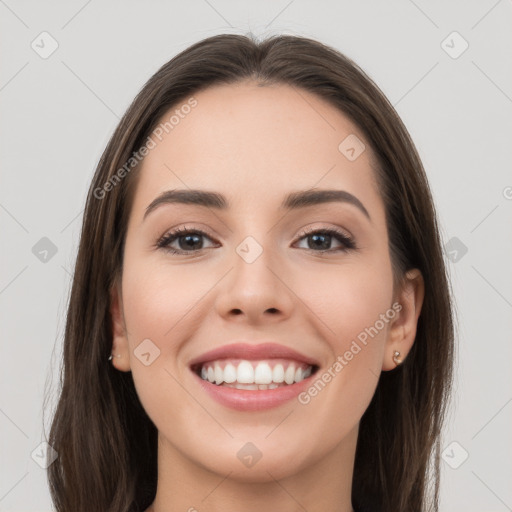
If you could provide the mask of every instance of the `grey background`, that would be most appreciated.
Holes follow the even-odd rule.
[[[53,395],[48,406],[54,406],[67,299],[87,189],[98,160],[120,117],[144,82],[168,59],[197,40],[222,32],[264,35],[284,32],[316,38],[346,53],[367,71],[397,108],[419,150],[433,190],[457,305],[459,321],[456,391],[443,441],[442,511],[497,512],[512,510],[511,422],[512,418],[511,354],[512,301],[511,256],[512,180],[511,169],[511,0],[431,2],[420,0],[350,2],[193,0],[189,2],[139,1],[30,1],[0,0],[0,30],[2,61],[0,76],[1,128],[0,146],[2,167],[0,195],[1,254],[0,269],[1,346],[0,443],[0,511],[40,511],[52,509],[44,470],[36,462],[44,451],[43,400],[45,392]],[[39,35],[46,30],[59,46],[49,58],[42,58],[30,44],[50,49],[50,40]],[[447,53],[462,50],[462,40],[446,37],[456,30],[470,46],[457,59]],[[52,241],[58,252],[44,254],[45,237]],[[49,411],[44,418],[49,429]]]

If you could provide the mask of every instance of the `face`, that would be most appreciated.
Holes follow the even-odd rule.
[[[317,96],[282,85],[259,87],[252,83],[211,87],[193,96],[198,103],[158,140],[143,161],[129,219],[121,284],[113,293],[114,349],[122,357],[113,361],[120,371],[131,371],[140,400],[157,429],[168,458],[240,480],[268,480],[270,472],[276,479],[303,470],[354,445],[359,422],[375,391],[380,371],[393,369],[392,350],[399,349],[403,359],[413,342],[418,311],[409,315],[408,297],[394,294],[384,207],[375,178],[370,147],[360,130],[347,117]],[[223,195],[225,206],[165,201],[162,194],[193,189]],[[290,194],[333,189],[332,200],[282,206]],[[233,388],[241,380],[248,389]]]

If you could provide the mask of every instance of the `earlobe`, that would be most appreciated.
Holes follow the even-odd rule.
[[[119,285],[114,285],[110,294],[110,310],[112,339],[112,353],[109,359],[114,367],[121,371],[130,371],[129,352],[129,347],[123,311],[121,291]]]
[[[416,337],[417,325],[424,298],[424,281],[421,272],[417,269],[413,269],[406,272],[403,283],[397,301],[401,307],[396,318],[394,319],[390,328],[386,346],[382,368],[383,371],[387,371],[392,370],[398,366],[405,363],[406,358],[412,347]]]

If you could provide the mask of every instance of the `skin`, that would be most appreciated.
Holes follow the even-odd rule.
[[[405,285],[394,293],[384,206],[374,178],[371,150],[360,130],[347,117],[317,96],[282,85],[259,87],[251,81],[236,85],[213,86],[195,95],[198,105],[144,158],[128,224],[122,279],[112,291],[113,353],[113,363],[119,371],[131,371],[141,403],[159,431],[157,497],[148,511],[161,512],[172,510],[222,512],[274,510],[289,512],[297,510],[351,512],[351,484],[359,423],[374,394],[380,372],[394,369],[393,352],[399,350],[403,360],[413,345],[424,293],[423,277],[415,270],[408,273]],[[292,400],[276,408],[242,413],[217,403],[201,389],[187,363],[210,349],[241,339],[253,344],[270,339],[318,359],[321,376],[366,328],[373,325],[397,301],[402,308],[307,405]],[[286,193],[314,188],[346,190],[357,197],[369,212],[371,222],[354,205],[333,202],[286,212],[278,208]],[[145,209],[163,190],[195,188],[223,193],[233,206],[225,212],[194,205],[170,204],[159,206],[143,220]],[[188,255],[174,255],[154,246],[158,239],[174,228],[185,227],[208,232]],[[357,249],[334,251],[344,245],[333,237],[324,255],[302,230],[306,228],[337,228],[354,238]],[[337,146],[351,133],[366,143],[366,150],[354,161],[349,161]],[[252,236],[264,251],[249,265],[235,250],[245,237]],[[149,366],[143,365],[133,352],[148,337],[161,353]],[[249,469],[240,462],[236,453],[249,441],[261,451],[263,457]],[[173,241],[172,248],[187,248],[184,238]]]

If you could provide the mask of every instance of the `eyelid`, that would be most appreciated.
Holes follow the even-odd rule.
[[[354,238],[351,233],[347,230],[338,226],[320,226],[314,225],[316,226],[308,226],[302,229],[297,236],[302,237],[309,234],[321,231],[333,231],[347,238],[347,239],[354,240]]]
[[[172,238],[176,239],[189,233],[196,233],[202,236],[208,237],[210,239],[218,243],[215,238],[207,229],[203,228],[195,227],[191,227],[187,225],[182,225],[168,230],[158,239],[155,245],[158,247],[166,248],[162,243]],[[198,250],[193,252],[199,252]]]

